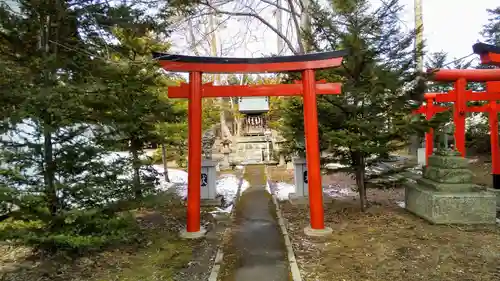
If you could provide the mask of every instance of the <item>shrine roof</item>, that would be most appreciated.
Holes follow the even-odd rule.
[[[349,53],[345,50],[337,50],[337,51],[314,53],[302,55],[288,56],[282,56],[255,58],[210,57],[177,55],[165,53],[153,52],[153,58],[159,61],[165,70],[176,71],[193,71],[222,73],[253,72],[277,72],[310,69],[316,69],[334,67],[339,66],[342,61],[342,58]]]
[[[473,52],[476,54],[483,55],[481,54],[493,53],[500,54],[500,46],[498,46],[482,43],[477,43],[473,45]]]

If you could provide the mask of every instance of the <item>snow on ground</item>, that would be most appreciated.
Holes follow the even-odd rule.
[[[347,197],[356,196],[358,193],[352,190],[350,187],[342,186],[343,185],[339,183],[337,184],[331,184],[325,187],[323,187],[323,193],[328,196],[331,197]]]
[[[276,197],[279,201],[283,201],[288,200],[290,192],[291,193],[295,193],[295,185],[283,182],[275,182],[272,187],[273,191],[269,188],[269,184],[267,184],[266,189],[269,192],[275,195],[276,195]]]
[[[238,191],[238,186],[240,183],[240,179],[232,174],[223,174],[216,180],[216,188],[217,194],[222,196],[226,202],[234,202]],[[240,193],[249,188],[249,182],[241,178],[241,186]]]
[[[221,196],[224,200],[224,208],[216,208],[216,213],[230,213],[238,191],[238,187],[240,184],[240,179],[233,174],[222,174],[216,181],[216,189],[217,195]],[[170,181],[169,183],[165,182],[163,175],[164,169],[162,165],[153,165],[160,175],[159,178],[160,183],[158,188],[161,190],[169,190],[176,193],[180,197],[184,199],[187,198],[187,191],[188,173],[182,170],[168,168],[168,173]],[[249,182],[243,179],[241,180],[240,193],[249,188]]]
[[[331,185],[323,187],[323,194],[329,197],[348,197],[357,195],[358,194],[348,187],[342,187],[338,184],[331,184]],[[272,193],[276,196],[279,201],[285,201],[289,199],[289,193],[295,193],[295,185],[283,182],[277,182],[273,184]],[[266,185],[266,190],[271,193],[269,186],[270,185]]]

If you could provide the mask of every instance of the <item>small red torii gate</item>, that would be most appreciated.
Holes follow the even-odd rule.
[[[492,175],[494,188],[500,189],[500,153],[498,139],[498,112],[500,112],[500,107],[497,103],[500,99],[500,69],[456,69],[452,70],[444,69],[431,69],[428,72],[433,74],[433,81],[444,81],[455,82],[454,89],[445,93],[428,93],[423,96],[427,103],[414,112],[424,114],[428,121],[437,113],[446,111],[452,108],[433,104],[436,102],[453,102],[453,107],[455,130],[454,135],[456,148],[464,158],[466,153],[465,138],[465,121],[467,112],[485,112],[489,113],[489,121],[492,156]],[[426,162],[428,158],[433,152],[434,132],[431,128],[425,135],[426,151],[425,150]],[[486,92],[475,92],[466,89],[468,80],[470,82],[486,82]],[[489,103],[481,106],[467,106],[467,101],[489,101]]]
[[[500,47],[483,43],[477,43],[473,45],[473,52],[476,54],[480,55],[481,63],[483,64],[500,66]]]
[[[168,87],[168,95],[172,98],[188,98],[188,124],[189,128],[188,147],[188,187],[187,210],[187,226],[182,235],[187,238],[197,238],[202,236],[206,233],[200,226],[200,204],[202,141],[202,98],[226,97],[261,96],[293,96],[302,95],[304,104],[304,125],[306,140],[306,153],[309,182],[310,227],[308,233],[312,235],[318,235],[324,232],[331,232],[330,228],[325,228],[324,221],[323,198],[321,178],[316,94],[341,94],[341,83],[315,83],[315,69],[339,67],[347,51],[334,51],[329,52],[292,56],[261,58],[235,58],[201,57],[174,55],[162,53],[153,53],[153,57],[158,60],[164,70],[178,72],[189,72],[189,84],[184,83],[179,86]],[[210,83],[202,84],[202,73],[253,73],[284,72],[289,71],[302,71],[302,83],[270,85],[245,85],[215,86]]]

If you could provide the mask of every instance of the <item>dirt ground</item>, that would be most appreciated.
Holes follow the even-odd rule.
[[[472,281],[487,281],[500,280],[500,228],[496,226],[444,226],[432,225],[397,206],[396,202],[403,200],[403,189],[371,190],[367,193],[372,205],[366,213],[360,212],[358,199],[351,198],[338,199],[325,207],[325,223],[334,229],[333,235],[328,238],[310,239],[303,234],[303,229],[308,223],[308,208],[293,206],[288,203],[281,204],[292,242],[304,280],[312,281],[321,280],[357,281],[362,280],[370,281],[393,280],[416,281],[445,281],[449,280]]]
[[[303,233],[303,228],[309,224],[309,210],[303,206],[294,206],[286,202],[281,205],[298,262],[304,281],[381,281],[385,280],[424,281],[489,281],[500,280],[500,228],[496,226],[454,226],[432,225],[402,209],[398,204],[404,200],[404,188],[370,189],[366,193],[371,206],[365,214],[360,211],[358,197],[354,196],[335,199],[333,203],[325,206],[325,223],[334,229],[333,235],[327,238],[308,238]],[[479,158],[471,163],[470,168],[475,174],[474,183],[491,186],[491,163]],[[322,176],[323,185],[338,185],[347,186],[355,183],[347,174],[336,173]],[[271,180],[293,183],[293,170],[273,168],[270,176]]]
[[[0,280],[11,281],[69,281],[109,281],[113,280],[128,281],[170,280],[181,281],[204,281],[208,276],[218,242],[217,239],[183,240],[179,238],[178,232],[184,223],[186,217],[184,204],[177,200],[171,199],[169,194],[158,198],[148,206],[136,211],[138,221],[148,241],[144,244],[138,245],[125,245],[117,248],[104,250],[102,252],[76,258],[71,258],[60,255],[54,256],[47,256],[33,255],[31,249],[22,247],[15,247],[4,243],[0,247]],[[202,216],[203,223],[210,229],[212,216],[204,210]]]

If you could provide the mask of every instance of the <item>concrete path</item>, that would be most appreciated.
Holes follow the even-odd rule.
[[[245,178],[250,182],[251,187],[242,194],[236,208],[236,216],[235,225],[232,226],[232,240],[230,244],[234,249],[230,249],[236,254],[236,260],[234,272],[230,273],[223,281],[285,281],[289,280],[289,272],[284,241],[275,216],[275,208],[272,202],[272,197],[265,189],[265,175],[263,166],[246,166]]]

